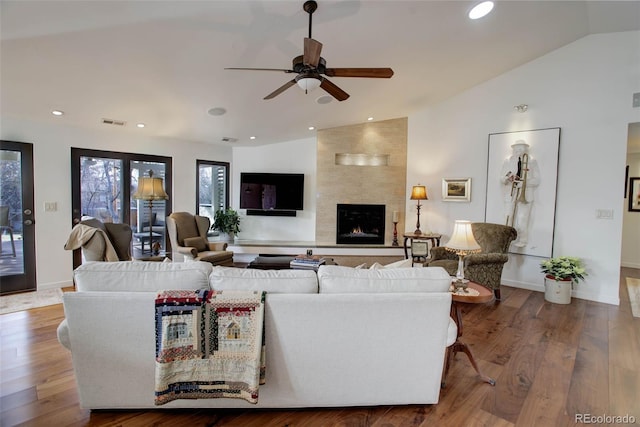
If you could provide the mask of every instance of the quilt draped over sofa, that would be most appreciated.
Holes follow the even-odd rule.
[[[264,308],[265,292],[253,291],[217,291],[200,289],[195,291],[183,290],[168,290],[159,292],[155,300],[156,349],[155,404],[162,405],[175,399],[240,398],[252,403],[258,403],[258,385],[264,383],[265,368],[264,363]]]

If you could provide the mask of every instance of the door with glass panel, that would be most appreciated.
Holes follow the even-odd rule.
[[[167,195],[171,197],[171,158],[160,156],[72,148],[72,225],[79,223],[83,217],[93,217],[103,222],[129,223],[133,229],[132,254],[135,259],[150,255],[154,243],[158,250],[164,253],[167,243],[164,217],[170,213],[170,200],[150,201],[134,198],[140,178],[149,176],[150,170],[154,177],[162,178]],[[81,253],[77,250],[74,254],[74,268],[81,264]]]
[[[6,294],[36,290],[36,285],[35,224],[33,186],[33,144],[7,141],[0,141],[0,281],[0,294]]]

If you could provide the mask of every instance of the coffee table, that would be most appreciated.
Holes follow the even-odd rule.
[[[463,333],[463,324],[462,319],[461,304],[475,304],[491,302],[494,298],[494,293],[486,287],[475,282],[468,281],[468,289],[473,290],[467,294],[461,294],[456,292],[452,292],[452,296],[451,315],[456,323],[457,327],[457,336],[456,340],[447,350],[443,380],[443,384],[449,369],[451,360],[457,352],[463,351],[467,356],[471,364],[483,381],[495,387],[496,381],[481,372],[468,345],[461,340]]]

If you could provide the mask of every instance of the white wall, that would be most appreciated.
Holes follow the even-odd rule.
[[[618,305],[619,268],[621,259],[622,199],[628,123],[638,121],[640,109],[632,109],[632,93],[640,91],[640,32],[627,32],[588,36],[480,85],[448,101],[409,116],[408,186],[421,181],[429,189],[430,197],[423,210],[430,229],[446,234],[445,243],[456,219],[484,221],[488,140],[489,133],[561,127],[554,254],[576,256],[584,259],[589,275],[587,281],[576,286],[574,296]],[[503,274],[503,283],[543,291],[543,277],[539,270],[540,258],[512,254]],[[440,191],[443,177],[472,177],[472,203],[442,202]],[[611,209],[614,213],[612,220],[595,219],[596,209]],[[516,113],[513,107],[523,103],[530,105],[527,113]],[[407,213],[415,212],[414,203],[407,202]],[[407,225],[416,220],[414,216],[407,218]]]
[[[623,218],[622,249],[621,265],[625,267],[640,268],[640,212],[628,212],[628,199],[624,199],[622,209],[624,213]],[[627,154],[627,165],[629,165],[629,177],[640,177],[640,153]]]
[[[311,242],[315,241],[316,219],[316,137],[257,147],[233,147],[232,177],[231,204],[235,209],[239,209],[239,202],[240,172],[290,173],[304,173],[304,211],[297,211],[297,217],[257,216],[246,216],[246,210],[239,210],[241,218],[239,239],[248,240],[296,241]]]
[[[588,36],[465,92],[448,101],[409,116],[407,189],[419,182],[427,186],[430,195],[421,212],[422,228],[449,235],[455,219],[483,220],[489,133],[559,127],[561,132],[554,255],[571,255],[584,258],[589,274],[587,281],[576,286],[574,295],[586,299],[617,304],[622,241],[623,189],[628,123],[640,121],[640,109],[631,108],[632,93],[640,91],[640,32],[629,32]],[[113,130],[93,132],[57,124],[39,124],[2,117],[1,139],[34,143],[35,167],[38,274],[39,287],[68,282],[71,277],[71,254],[61,249],[71,228],[70,161],[70,146],[173,156],[174,173],[173,210],[193,210],[195,206],[195,159],[232,161],[231,206],[238,208],[239,173],[252,171],[305,173],[305,209],[294,218],[242,216],[240,239],[313,241],[315,236],[316,158],[316,140],[312,138],[255,148],[235,147],[232,156],[227,147],[181,141],[153,139]],[[539,290],[543,289],[538,257],[512,256],[503,277],[506,284]],[[445,178],[472,177],[471,203],[442,202],[440,193],[441,180]],[[407,231],[415,225],[415,204],[407,200]],[[613,209],[613,220],[597,220],[595,209]],[[44,213],[44,201],[58,201],[58,212]],[[516,113],[512,107],[522,103],[530,105],[527,114]]]
[[[102,131],[94,131],[66,126],[62,117],[59,123],[38,123],[3,116],[0,137],[4,140],[32,143],[34,147],[34,166],[37,288],[42,289],[69,285],[72,280],[72,252],[62,249],[71,231],[71,174],[70,167],[71,147],[159,155],[172,157],[173,170],[172,211],[195,211],[196,159],[224,161],[231,162],[231,149],[227,147],[176,140],[144,137],[144,132],[130,132],[115,128]],[[57,202],[57,212],[44,212],[44,202]]]

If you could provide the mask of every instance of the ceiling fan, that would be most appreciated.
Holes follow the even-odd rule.
[[[296,56],[292,62],[292,69],[248,68],[224,68],[230,70],[280,71],[286,73],[297,73],[296,77],[266,96],[265,100],[274,98],[290,87],[297,85],[307,92],[320,87],[340,102],[350,97],[347,93],[323,76],[338,77],[390,78],[394,75],[392,68],[327,68],[325,59],[321,57],[322,44],[312,38],[312,14],[317,8],[317,1],[309,0],[304,3],[303,8],[309,15],[309,37],[304,39],[304,55]]]

